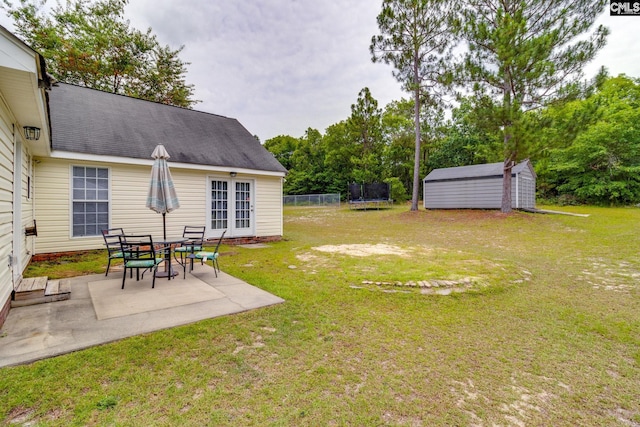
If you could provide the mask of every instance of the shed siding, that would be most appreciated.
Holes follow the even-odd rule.
[[[450,181],[434,182],[427,182],[424,188],[424,204],[426,209],[468,208],[491,209],[500,207],[502,192],[502,178],[486,178],[484,179],[470,179]]]
[[[501,209],[503,177],[498,175],[455,177],[455,173],[460,171],[460,167],[450,169],[439,169],[435,175],[445,179],[441,180],[433,179],[429,180],[425,178],[424,183],[424,205],[426,209],[462,209],[466,208],[479,209]],[[530,164],[527,160],[526,164],[522,164],[517,174],[512,175],[511,195],[513,208],[535,208],[535,175],[532,171]],[[486,166],[496,166],[492,164],[484,165],[477,170],[486,173]],[[468,168],[464,172],[469,173]],[[451,177],[450,180],[443,177]]]
[[[13,159],[14,156],[13,147],[14,147],[10,115],[0,96],[0,310],[10,297],[13,288],[12,279],[12,271],[8,261],[12,253],[13,239]]]
[[[71,167],[75,165],[84,165],[109,168],[110,182],[110,227],[121,227],[128,233],[150,233],[156,238],[162,237],[162,216],[145,207],[151,170],[151,166],[138,166],[79,161],[62,160],[45,158],[38,164],[36,172],[36,182],[38,193],[36,205],[39,233],[36,243],[36,253],[44,253],[103,248],[103,241],[102,237],[72,237],[70,228],[71,224],[70,179]],[[212,172],[177,168],[170,165],[171,173],[180,203],[180,208],[166,215],[167,236],[181,236],[184,225],[205,225],[207,216],[207,181]],[[281,178],[242,175],[238,178],[256,179],[256,236],[282,236],[281,215]]]

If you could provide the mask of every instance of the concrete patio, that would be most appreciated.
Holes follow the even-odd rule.
[[[127,278],[124,290],[120,289],[123,273],[114,271],[107,277],[100,275],[83,276],[71,279],[71,299],[63,301],[13,308],[0,332],[0,367],[22,364],[79,350],[128,337],[226,315],[282,303],[284,300],[223,272],[216,277],[213,268],[206,265],[196,265],[192,273],[187,273],[185,279],[180,275],[170,281],[165,278],[157,278],[154,290],[149,275],[139,281]]]

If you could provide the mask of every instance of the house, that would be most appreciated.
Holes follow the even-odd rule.
[[[181,207],[166,215],[167,235],[179,236],[184,225],[206,225],[206,238],[218,238],[227,229],[226,239],[273,240],[281,237],[283,232],[282,185],[286,170],[237,120],[213,114],[166,105],[58,82],[49,92],[52,139],[52,155],[36,158],[35,183],[37,197],[35,204],[38,232],[35,254],[100,248],[104,244],[99,231],[110,226],[123,227],[126,232],[162,234],[162,220],[158,214],[145,207],[152,163],[151,154],[157,144],[162,143],[170,155],[169,165]]]
[[[50,138],[46,89],[50,83],[46,73],[45,62],[41,56],[0,25],[0,325],[2,325],[9,311],[11,295],[15,285],[20,279],[35,250],[35,236],[28,236],[25,232],[26,228],[33,225],[35,217],[33,170],[35,156],[46,156],[50,154],[49,148]],[[26,130],[34,130],[38,128],[39,140],[26,138]]]
[[[503,171],[504,163],[497,163],[435,169],[424,178],[424,208],[429,209],[458,209],[462,208],[483,209],[500,209],[502,200]],[[530,161],[526,160],[512,167],[512,186],[511,191],[513,209],[535,209],[536,176]]]
[[[163,144],[170,155],[169,164],[181,207],[166,216],[167,236],[180,236],[184,225],[206,225],[206,238],[215,239],[226,229],[225,237],[239,241],[266,241],[280,239],[283,233],[282,187],[286,169],[237,120],[213,114],[161,104],[62,83],[52,84],[46,73],[46,63],[40,55],[0,25],[0,327],[8,313],[12,293],[32,257],[56,253],[103,248],[101,229],[122,226],[127,233],[146,233],[162,237],[162,216],[145,207],[152,163],[151,154],[157,144]],[[27,139],[27,129],[38,130],[39,138]]]

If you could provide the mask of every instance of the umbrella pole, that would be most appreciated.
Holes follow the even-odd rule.
[[[165,260],[164,265],[164,272],[159,272],[161,273],[156,272],[156,277],[170,277],[172,273],[172,271],[170,271],[168,265],[171,263],[168,263],[166,258],[167,258],[166,254],[167,248],[163,249],[164,253]],[[166,243],[166,213],[162,212],[163,224],[163,238]],[[171,251],[169,247],[169,258],[171,255]],[[163,241],[163,248],[165,244]]]
[[[166,242],[166,213],[163,212],[162,214],[163,222],[163,238]]]

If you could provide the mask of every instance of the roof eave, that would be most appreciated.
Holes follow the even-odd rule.
[[[151,167],[153,163],[153,159],[143,159],[124,157],[97,155],[57,150],[54,150],[49,157],[53,159],[102,163],[128,165],[146,166]],[[173,169],[179,169],[196,170],[229,174],[234,173],[239,174],[282,177],[286,176],[286,171],[274,171],[244,168],[240,168],[229,166],[218,166],[177,162],[169,161],[169,166]]]

